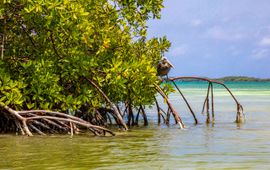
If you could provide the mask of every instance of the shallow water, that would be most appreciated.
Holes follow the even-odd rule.
[[[157,126],[156,113],[155,109],[147,109],[151,124],[147,127],[139,127],[131,129],[129,132],[117,132],[117,136],[113,137],[75,136],[71,138],[68,136],[32,137],[28,137],[9,135],[0,135],[0,169],[270,169],[270,83],[228,83],[235,95],[244,106],[246,118],[246,123],[240,125],[234,123],[236,111],[236,107],[229,95],[219,86],[215,86],[215,96],[216,124],[205,125],[205,117],[200,114],[204,96],[206,93],[206,85],[201,83],[185,83],[180,85],[184,94],[186,95],[199,119],[200,124],[195,126],[189,113],[180,96],[176,93],[171,95],[170,98],[177,110],[181,115],[186,126],[186,130],[180,130],[177,126],[173,125],[169,127],[163,126]],[[162,104],[162,99],[158,99]]]

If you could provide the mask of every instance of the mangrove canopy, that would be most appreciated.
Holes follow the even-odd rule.
[[[143,107],[154,103],[156,91],[153,84],[159,84],[156,67],[164,52],[168,50],[170,43],[165,37],[159,38],[147,39],[147,29],[146,20],[160,18],[160,11],[163,7],[162,0],[99,0],[82,0],[78,1],[60,0],[4,0],[0,5],[0,27],[1,47],[0,70],[0,100],[1,112],[6,112],[0,116],[8,116],[5,106],[17,110],[51,110],[81,117],[91,117],[90,122],[98,124],[98,120],[94,115],[109,111],[115,119],[121,123],[119,104],[127,105],[130,112],[135,108]],[[30,118],[30,115],[23,115]]]
[[[163,89],[159,86],[163,78],[157,76],[157,65],[170,46],[170,42],[165,37],[148,39],[146,21],[150,19],[159,19],[161,10],[163,6],[163,0],[84,0],[77,1],[62,0],[2,0],[0,6],[0,43],[1,47],[0,62],[0,132],[12,132],[16,131],[31,136],[33,132],[43,135],[47,132],[52,133],[78,133],[82,129],[87,129],[96,135],[115,134],[106,127],[115,123],[121,129],[127,130],[128,126],[137,125],[139,116],[143,117],[144,125],[148,124],[147,117],[145,111],[145,106],[156,104],[160,123],[162,118],[167,125],[171,114],[182,129],[184,125],[179,115],[170,102],[167,96],[172,87],[164,84]],[[163,97],[168,107],[167,113],[158,105],[156,98],[157,91]],[[209,87],[204,106],[209,110]],[[237,110],[242,110],[242,106],[236,100]],[[190,108],[196,124],[198,122],[194,113]]]

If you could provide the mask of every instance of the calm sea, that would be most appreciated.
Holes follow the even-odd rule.
[[[203,101],[206,94],[207,84],[194,82],[177,83],[189,101],[199,120],[200,125],[194,125],[193,120],[185,104],[178,93],[171,94],[170,99],[181,116],[186,126],[185,130],[178,129],[178,126],[172,125],[168,127],[164,125],[158,126],[155,107],[147,110],[151,124],[147,127],[140,126],[132,129],[128,132],[117,132],[117,136],[111,137],[75,136],[71,138],[68,136],[27,137],[10,135],[0,135],[0,169],[270,169],[270,83],[252,82],[230,82],[226,83],[243,106],[246,117],[246,122],[242,124],[235,124],[236,106],[232,99],[224,89],[220,86],[214,86],[214,93],[216,120],[214,124],[205,124],[205,116],[201,112]],[[163,100],[158,96],[158,101],[162,104]]]

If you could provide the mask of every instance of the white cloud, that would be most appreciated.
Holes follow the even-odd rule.
[[[195,20],[191,20],[191,24],[190,22],[191,26],[196,27],[198,27],[202,25],[203,24],[202,20],[198,19],[193,19]]]
[[[270,50],[268,49],[254,49],[252,52],[251,58],[252,56],[253,59],[257,59],[257,60],[270,57]]]
[[[188,50],[188,45],[187,44],[183,44],[181,45],[176,47],[172,49],[170,54],[173,56],[177,57],[178,56],[182,56],[186,55],[186,54]]]
[[[264,37],[264,39],[263,37],[259,43],[259,45],[266,46],[270,46],[270,37]]]
[[[215,26],[213,27],[208,30],[206,35],[211,38],[219,40],[228,41],[236,41],[240,40],[244,38],[244,35],[238,32],[229,30],[225,30],[222,28],[218,26]]]

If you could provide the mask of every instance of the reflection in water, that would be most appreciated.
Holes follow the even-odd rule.
[[[268,92],[265,88],[260,92],[257,88],[255,97],[247,95],[253,93],[252,89],[243,88],[243,90],[236,91],[236,95],[244,106],[247,119],[246,124],[238,124],[232,123],[235,118],[235,108],[229,97],[220,89],[216,89],[215,98],[217,103],[216,108],[216,124],[205,125],[205,117],[200,115],[204,92],[193,90],[188,87],[182,91],[187,95],[199,117],[200,124],[195,127],[191,116],[183,103],[179,102],[180,97],[176,94],[171,96],[175,105],[177,110],[181,113],[187,126],[186,130],[179,130],[177,126],[168,127],[164,126],[157,127],[156,114],[155,110],[149,110],[151,123],[148,127],[139,127],[131,129],[129,132],[118,132],[117,136],[111,137],[75,136],[71,138],[68,136],[32,137],[28,137],[8,135],[0,135],[0,169],[106,169],[180,169],[184,168],[191,169],[197,168],[224,169],[228,168],[237,169],[270,169],[270,123],[270,110],[269,106],[270,96],[270,89]]]

